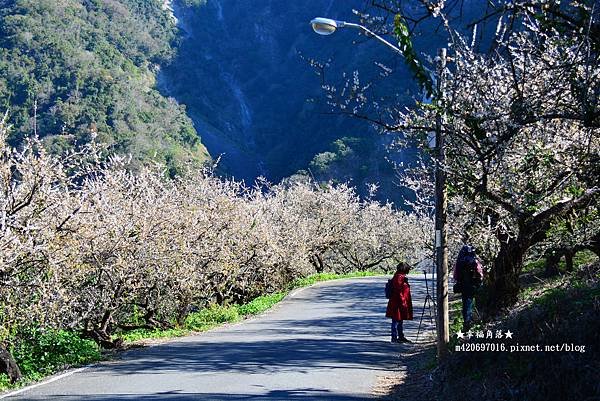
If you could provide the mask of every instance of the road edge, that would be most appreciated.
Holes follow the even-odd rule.
[[[21,394],[36,388],[68,377],[104,363],[113,361],[119,357],[134,349],[149,348],[173,342],[189,337],[199,336],[207,333],[216,331],[238,325],[255,320],[275,311],[283,304],[307,289],[349,281],[357,281],[372,278],[381,278],[387,275],[382,274],[369,276],[344,278],[338,278],[329,280],[319,281],[307,286],[296,288],[290,291],[278,302],[268,309],[258,314],[247,317],[237,322],[225,323],[205,331],[197,332],[191,332],[187,335],[179,337],[167,337],[156,339],[156,342],[144,344],[140,346],[123,349],[117,352],[114,357],[104,360],[95,362],[79,367],[68,368],[45,378],[40,381],[34,382],[23,387],[5,392],[0,392],[0,400]]]

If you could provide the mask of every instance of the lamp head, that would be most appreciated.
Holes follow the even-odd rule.
[[[311,25],[313,29],[317,34],[324,35],[329,35],[333,34],[338,27],[337,21],[331,19],[318,17],[311,20]]]

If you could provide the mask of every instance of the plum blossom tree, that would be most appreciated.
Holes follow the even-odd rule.
[[[598,163],[600,152],[600,112],[598,108],[600,66],[591,41],[566,37],[552,28],[542,29],[539,22],[525,18],[521,21],[524,29],[504,37],[501,29],[498,38],[498,50],[492,54],[480,54],[461,39],[454,43],[454,68],[447,72],[447,99],[432,106],[424,105],[408,112],[398,112],[395,117],[406,128],[405,133],[415,139],[423,139],[422,131],[411,127],[432,125],[438,112],[446,116],[443,128],[447,137],[448,173],[451,197],[469,203],[469,211],[475,218],[468,222],[474,227],[488,227],[487,233],[495,238],[496,249],[490,274],[488,306],[490,310],[509,305],[515,300],[518,290],[518,277],[528,250],[545,239],[554,222],[580,210],[597,210],[600,190]]]
[[[0,369],[17,381],[20,373],[10,353],[11,345],[19,341],[19,330],[30,327],[74,330],[92,338],[105,348],[118,347],[121,341],[114,337],[118,331],[140,328],[168,328],[183,323],[191,310],[217,304],[244,303],[260,295],[287,289],[293,280],[316,272],[385,269],[400,260],[417,260],[422,253],[423,236],[432,222],[368,199],[363,201],[348,185],[324,186],[311,182],[274,185],[260,182],[252,189],[239,182],[216,177],[209,171],[191,169],[183,176],[171,179],[165,166],[153,165],[131,171],[126,159],[108,154],[93,142],[63,156],[50,156],[37,138],[30,138],[22,149],[14,149],[4,141],[8,129],[3,121],[0,125],[0,299]]]

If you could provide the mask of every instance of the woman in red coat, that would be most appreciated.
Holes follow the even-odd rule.
[[[406,276],[411,268],[408,264],[402,262],[397,265],[397,270],[392,279],[392,291],[387,305],[386,316],[392,319],[391,332],[391,341],[395,343],[400,343],[404,342],[409,343],[412,342],[406,338],[403,333],[403,320],[413,320],[413,311],[410,287]]]

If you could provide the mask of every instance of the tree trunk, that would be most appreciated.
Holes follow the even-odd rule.
[[[186,297],[179,303],[179,307],[177,309],[177,316],[176,321],[179,326],[183,326],[188,315],[189,315],[191,302],[188,297]]]
[[[516,302],[519,290],[519,284],[518,279],[523,266],[523,261],[525,253],[528,248],[528,241],[519,238],[515,239],[509,239],[508,242],[501,242],[500,250],[494,261],[493,269],[491,270],[486,293],[482,298],[480,304],[483,310],[481,312],[488,316],[493,316],[498,312],[512,305]]]
[[[578,246],[573,248],[559,248],[550,250],[546,255],[545,271],[545,275],[548,277],[556,276],[560,273],[559,268],[559,262],[564,255],[566,267],[566,271],[571,272],[573,271],[573,259],[578,250],[583,249],[583,248]]]
[[[7,349],[0,345],[0,373],[4,373],[8,375],[10,382],[14,384],[17,380],[21,379],[22,375],[20,370],[16,362],[11,354]]]
[[[589,249],[593,252],[599,257],[600,257],[600,233],[597,233],[591,240],[588,249]]]
[[[85,337],[93,339],[101,348],[108,349],[112,349],[121,348],[123,344],[123,338],[118,338],[114,340],[111,337],[107,332],[101,329],[95,328],[87,329],[81,334]]]
[[[549,277],[557,276],[559,273],[559,263],[562,256],[562,252],[554,249],[546,253],[545,258],[545,269],[544,276]]]
[[[576,251],[569,249],[565,251],[565,257],[566,269],[568,272],[572,272],[574,267],[573,259],[575,255]]]
[[[223,305],[225,301],[225,297],[221,291],[222,290],[216,290],[214,295],[216,304],[220,306],[222,306]]]
[[[325,269],[325,266],[322,257],[317,253],[315,253],[311,259],[312,262],[315,267],[317,273],[323,273]]]

